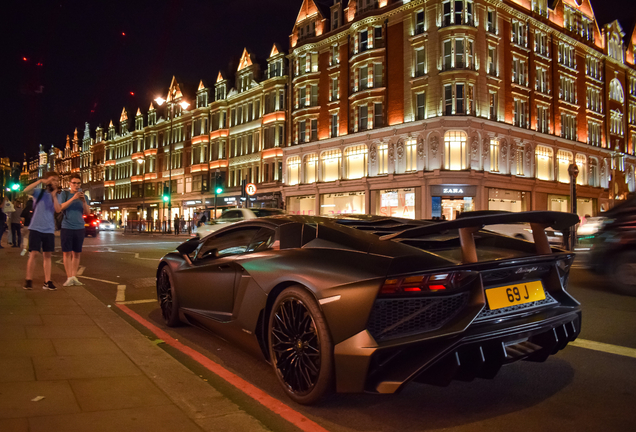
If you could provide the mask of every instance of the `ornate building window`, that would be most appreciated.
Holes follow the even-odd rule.
[[[570,183],[570,177],[568,171],[569,165],[573,163],[573,156],[571,152],[563,150],[559,150],[557,153],[557,158],[558,164],[557,168],[558,172],[558,181],[562,183]]]
[[[551,148],[543,146],[537,146],[535,151],[536,163],[536,170],[537,172],[536,177],[541,180],[545,180],[549,181],[553,180],[554,171],[553,166],[553,151]]]
[[[588,169],[587,164],[587,160],[586,156],[581,154],[576,154],[575,162],[579,170],[579,173],[577,177],[577,185],[587,185],[587,175]]]
[[[602,133],[601,131],[602,127],[600,123],[593,121],[588,120],[587,143],[595,146],[600,147],[602,140]]]
[[[499,172],[499,141],[496,139],[490,139],[490,172]]]
[[[301,160],[299,156],[295,156],[287,158],[287,178],[286,185],[294,185],[299,184],[300,180],[300,168]]]
[[[303,183],[308,184],[317,182],[317,166],[318,158],[316,154],[309,154],[304,156],[303,161],[303,168],[304,174]]]
[[[609,95],[610,99],[621,103],[624,103],[624,95],[623,88],[619,80],[615,78],[613,78],[610,82],[610,91]]]
[[[577,136],[576,131],[576,119],[577,121],[576,115],[570,114],[562,111],[561,116],[561,137],[571,140],[576,140]]]
[[[442,27],[453,25],[465,25],[474,26],[474,8],[472,0],[445,0],[443,3],[443,8]]]
[[[368,150],[366,145],[358,145],[346,148],[344,152],[345,166],[345,177],[348,179],[355,179],[365,177],[367,174],[367,160]]]
[[[377,171],[378,175],[383,175],[388,174],[388,143],[380,143],[377,147],[377,157],[378,169]]]
[[[417,141],[413,138],[411,138],[405,142],[405,172],[412,172],[417,170]]]
[[[448,170],[462,170],[466,169],[467,163],[467,155],[466,148],[467,136],[465,132],[455,130],[446,132],[444,136],[444,142],[445,146],[444,157],[445,161],[444,168]]]
[[[338,148],[333,150],[328,150],[322,153],[320,158],[321,164],[321,181],[324,182],[337,181],[340,177],[340,172],[341,152]]]

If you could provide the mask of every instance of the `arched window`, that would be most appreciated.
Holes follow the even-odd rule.
[[[355,179],[365,177],[367,174],[367,159],[368,151],[367,146],[363,144],[346,148],[344,153],[346,178],[349,179]]]
[[[536,163],[537,178],[543,180],[552,181],[554,172],[553,165],[553,151],[551,148],[543,146],[537,146],[535,151]]]
[[[557,152],[558,170],[558,181],[564,183],[570,183],[570,178],[568,170],[569,165],[573,163],[573,155],[571,152],[564,150],[560,150]]]
[[[286,185],[297,185],[300,181],[300,166],[301,160],[299,156],[295,156],[287,158],[287,178]]]
[[[318,158],[316,154],[309,154],[304,156],[303,162],[304,164],[304,176],[303,183],[308,184],[317,182],[317,164]]]
[[[575,159],[579,172],[577,179],[577,185],[587,185],[587,160],[586,156],[581,154],[577,154]]]
[[[417,144],[415,138],[410,138],[412,139],[407,140],[405,144],[405,153],[406,161],[405,172],[412,172],[417,170]]]
[[[445,164],[444,168],[450,170],[461,170],[466,169],[466,148],[467,136],[465,132],[456,130],[446,132],[444,136],[445,150]]]
[[[381,143],[377,145],[377,155],[378,167],[377,174],[380,175],[388,174],[388,143]]]
[[[609,95],[612,100],[622,103],[624,102],[624,94],[622,86],[619,80],[615,78],[610,81],[610,93]]]
[[[341,152],[338,148],[333,150],[328,150],[322,153],[320,158],[321,160],[321,181],[324,182],[335,181],[339,179],[341,156]]]
[[[622,63],[624,59],[623,58],[623,49],[621,40],[617,34],[613,33],[609,39],[609,45],[608,50],[609,56],[618,61]]]
[[[595,187],[599,187],[600,185],[599,168],[598,160],[596,158],[590,157],[589,161],[590,169],[589,181],[589,185]]]

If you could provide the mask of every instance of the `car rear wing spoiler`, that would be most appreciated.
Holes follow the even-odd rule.
[[[550,254],[552,251],[545,231],[547,227],[555,230],[564,232],[579,222],[579,217],[575,214],[550,211],[532,211],[515,213],[495,211],[482,211],[477,212],[464,213],[461,218],[451,221],[436,223],[429,225],[407,229],[397,233],[381,236],[380,240],[390,240],[420,238],[445,231],[458,229],[462,253],[462,262],[467,263],[473,263],[478,262],[474,234],[488,225],[503,224],[530,223],[537,254]]]

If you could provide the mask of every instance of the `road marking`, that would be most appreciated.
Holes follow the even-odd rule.
[[[184,243],[180,241],[171,241],[169,242],[145,242],[135,243],[115,244],[93,245],[85,245],[82,247],[87,248],[98,248],[103,247],[122,246],[126,246],[147,245],[163,244],[167,244]]]
[[[94,278],[85,276],[78,276],[84,279],[92,280],[100,282],[106,283],[106,284],[119,285],[117,282],[113,282],[101,279]]]
[[[125,300],[125,295],[126,285],[118,285],[117,288],[117,292],[115,301],[118,302],[124,302]]]
[[[77,276],[81,276],[86,268],[85,266],[79,266],[77,273]]]
[[[156,337],[187,355],[218,376],[257,401],[270,410],[291,423],[303,431],[310,432],[329,432],[321,426],[282,402],[274,398],[262,390],[216,363],[197,351],[187,346],[173,338],[166,332],[143,318],[125,305],[119,304],[118,307],[124,312],[154,333]]]
[[[609,344],[587,340],[581,339],[577,339],[569,344],[576,347],[583,348],[613,354],[634,358],[636,358],[636,349]]]
[[[159,258],[149,258],[139,257],[139,253],[135,253],[135,259],[147,260],[158,261],[161,259]]]
[[[137,300],[125,301],[121,301],[121,302],[116,300],[116,302],[119,306],[119,304],[123,305],[134,304],[141,304],[146,303],[157,302],[157,299],[145,299],[143,300]]]

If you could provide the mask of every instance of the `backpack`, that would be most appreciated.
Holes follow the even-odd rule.
[[[65,210],[61,212],[55,212],[54,216],[55,220],[55,227],[56,231],[60,231],[62,228],[62,223],[64,219],[65,214]],[[63,192],[65,194],[70,193],[64,190],[60,194],[60,196]],[[65,202],[68,198],[67,195],[66,197],[65,195]]]

